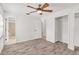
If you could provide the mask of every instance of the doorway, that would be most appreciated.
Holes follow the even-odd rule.
[[[6,29],[5,32],[6,30],[6,34],[5,45],[7,45],[11,44],[16,43],[16,29],[15,31],[16,27],[15,19],[13,18],[10,18],[6,19],[5,23],[6,27],[5,25]]]
[[[62,24],[61,17],[57,18],[56,17],[55,24],[55,30],[56,28],[55,32],[56,36],[55,34],[55,41],[62,41]]]
[[[60,17],[57,17],[55,20],[55,41],[60,41],[61,42],[68,43],[68,15]]]

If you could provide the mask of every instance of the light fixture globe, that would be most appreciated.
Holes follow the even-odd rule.
[[[38,10],[37,13],[39,13],[39,14],[43,12],[40,10]]]

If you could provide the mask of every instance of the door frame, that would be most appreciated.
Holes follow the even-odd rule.
[[[11,21],[8,17],[5,21],[5,25],[6,31],[5,30],[6,34],[6,39],[5,43],[7,44],[4,45],[8,44],[9,40],[9,22],[11,22],[15,23],[15,39],[16,41],[16,22],[14,17]],[[13,19],[14,19],[14,20],[13,21]],[[16,43],[17,42],[15,42],[15,43]]]

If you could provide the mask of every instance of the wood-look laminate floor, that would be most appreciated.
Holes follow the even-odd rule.
[[[52,43],[43,39],[34,39],[36,40],[25,41],[27,42],[22,42],[10,45],[5,46],[1,54],[2,55],[74,55],[79,54],[79,48],[78,48],[74,51],[71,50],[67,48],[67,44],[60,42]]]

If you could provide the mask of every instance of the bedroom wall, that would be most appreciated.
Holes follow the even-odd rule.
[[[24,15],[20,15],[16,17],[16,40],[17,42],[26,41],[38,38],[41,38],[41,25],[40,18],[35,16],[31,16],[30,14],[30,16]]]

